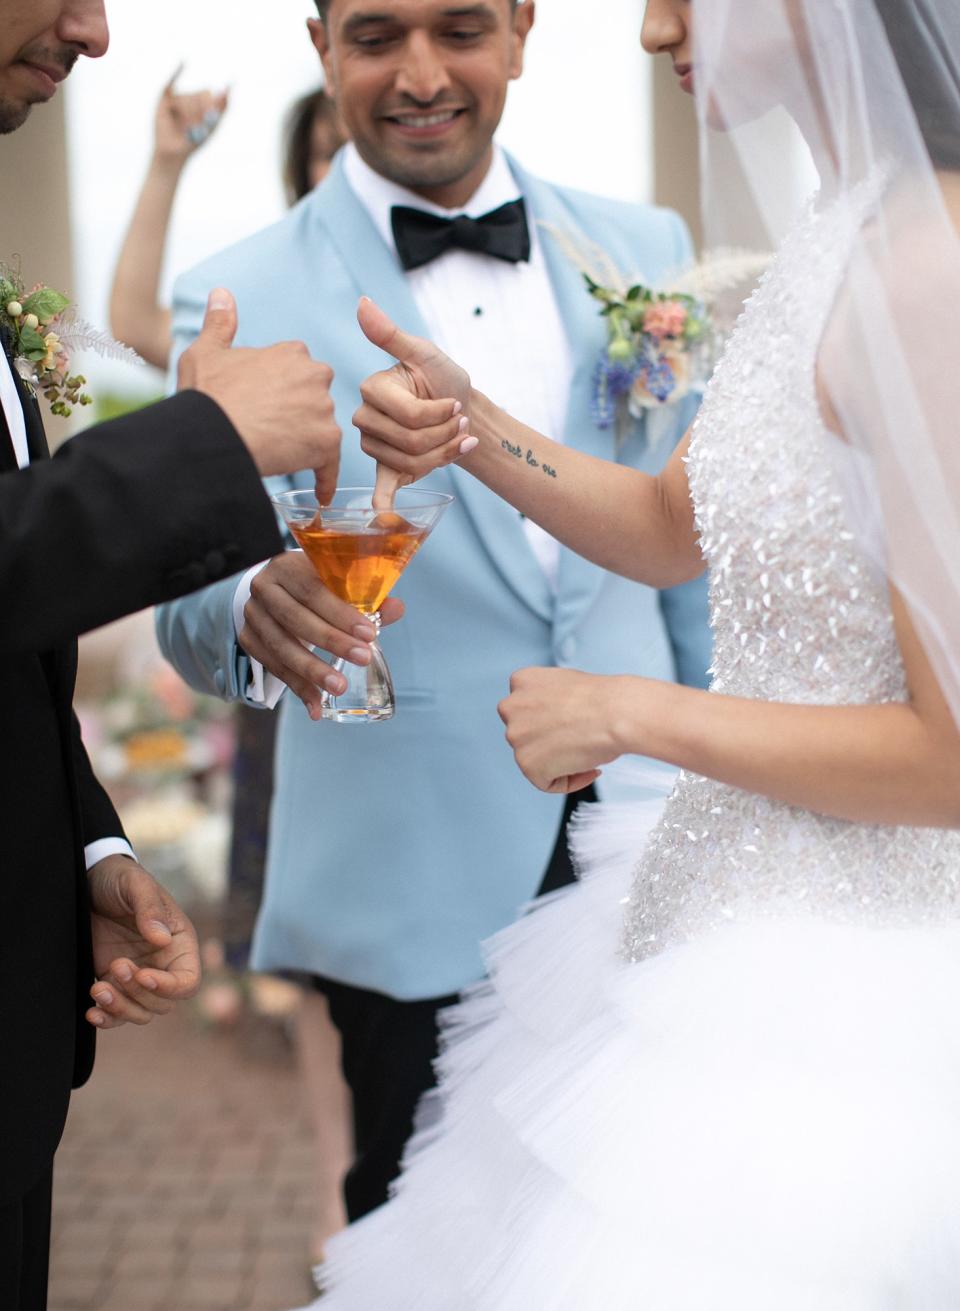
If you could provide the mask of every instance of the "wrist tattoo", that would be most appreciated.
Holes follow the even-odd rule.
[[[537,460],[531,449],[527,449],[525,453],[521,446],[515,445],[505,439],[501,441],[501,448],[515,458],[525,461],[528,466],[542,470],[544,474],[557,480],[558,475],[554,468]]]

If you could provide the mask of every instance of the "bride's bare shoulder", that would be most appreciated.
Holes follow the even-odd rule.
[[[878,357],[878,335],[887,338],[903,335],[911,367],[918,368],[925,355],[923,343],[955,335],[955,306],[960,300],[960,173],[942,173],[937,176],[944,204],[938,204],[934,193],[906,187],[887,195],[877,214],[862,227],[832,307],[821,342],[818,358],[817,387],[822,416],[828,427],[840,436],[844,436],[834,403],[837,397],[862,397],[863,360]]]

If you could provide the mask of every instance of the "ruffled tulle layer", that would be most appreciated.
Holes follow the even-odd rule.
[[[335,1241],[330,1257],[331,1288],[316,1311],[949,1311],[960,1307],[960,929],[954,926],[877,930],[800,919],[734,921],[702,938],[629,966],[616,957],[622,907],[633,865],[659,807],[593,808],[577,835],[589,877],[551,899],[489,943],[490,979],[450,1014],[440,1091],[430,1099],[393,1200]]]

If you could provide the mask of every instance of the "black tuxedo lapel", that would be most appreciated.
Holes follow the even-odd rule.
[[[38,401],[32,391],[13,368],[13,374],[24,415],[29,456],[31,461],[44,460],[49,458],[49,449],[46,438]]]

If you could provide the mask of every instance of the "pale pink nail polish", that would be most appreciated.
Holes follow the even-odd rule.
[[[479,444],[479,439],[473,436],[469,436],[461,444],[459,448],[460,455],[464,456],[473,451]]]

